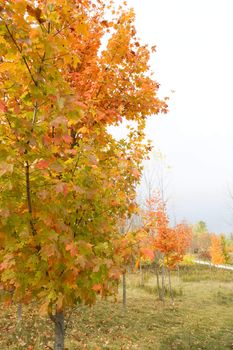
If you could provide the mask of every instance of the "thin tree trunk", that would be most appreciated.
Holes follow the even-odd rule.
[[[180,273],[179,264],[177,267],[178,276],[178,280],[180,284]]]
[[[166,290],[167,278],[167,269],[164,264],[164,287]]]
[[[20,322],[21,322],[22,318],[22,304],[18,304],[17,311],[17,321]]]
[[[174,298],[171,284],[171,280],[170,269],[168,269],[168,273],[169,287],[170,296],[173,302],[174,302]]]
[[[162,300],[164,304],[165,292],[165,268],[163,263],[162,268],[162,291],[161,296],[162,294]]]
[[[64,318],[64,312],[62,311],[58,312],[58,310],[54,316],[51,316],[52,321],[53,319],[55,330],[55,335],[54,350],[64,350],[64,339],[65,335]]]
[[[140,275],[140,286],[144,286],[144,278],[142,266],[141,261],[141,259],[139,263]]]
[[[162,302],[162,297],[161,292],[159,278],[159,270],[156,266],[156,275],[157,285],[157,289],[160,302],[161,300]]]
[[[122,280],[122,285],[123,291],[122,289],[123,295],[123,307],[125,310],[126,306],[126,273],[123,273]]]

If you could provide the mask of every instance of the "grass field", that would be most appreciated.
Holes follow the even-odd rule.
[[[181,269],[179,276],[174,272],[172,276],[172,283],[174,288],[175,300],[173,305],[168,296],[164,305],[158,299],[155,286],[155,276],[151,273],[145,273],[145,287],[139,286],[139,274],[127,275],[127,309],[123,310],[121,299],[121,287],[119,291],[117,303],[112,300],[100,301],[92,308],[84,306],[78,306],[68,317],[66,340],[66,348],[70,350],[81,349],[95,350],[100,349],[124,350],[129,349],[151,350],[188,349],[201,349],[216,350],[233,349],[233,272],[220,270],[214,268],[194,266]],[[0,349],[35,350],[52,349],[53,333],[51,322],[47,319],[36,316],[33,306],[23,307],[23,317],[21,322],[17,324],[16,315],[17,306],[12,306],[8,309],[2,309],[0,315]]]

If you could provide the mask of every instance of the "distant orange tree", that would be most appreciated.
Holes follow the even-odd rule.
[[[150,236],[154,237],[154,250],[159,252],[163,255],[166,266],[171,269],[175,267],[182,260],[185,253],[191,241],[191,230],[189,226],[185,223],[180,223],[173,227],[171,227],[169,220],[165,203],[163,202],[158,194],[154,194],[147,202],[147,208],[146,212],[144,216],[145,222],[145,228],[148,232]]]
[[[221,238],[214,234],[211,237],[211,243],[210,250],[211,260],[213,264],[222,264],[226,262],[224,254],[222,245]]]
[[[175,269],[182,260],[191,241],[191,229],[187,224],[183,223],[179,224],[174,227],[171,227],[165,203],[161,198],[159,194],[155,193],[147,202],[147,209],[144,214],[144,229],[152,239],[154,252],[157,262],[156,267],[157,283],[157,287],[160,300],[164,301],[165,289],[165,267],[168,269],[170,294],[173,300],[173,294],[171,285],[170,270]],[[159,275],[160,265],[162,268],[162,285],[160,289]]]

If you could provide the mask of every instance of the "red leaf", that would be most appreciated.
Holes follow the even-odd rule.
[[[6,111],[7,113],[7,108],[4,102],[0,100],[0,111],[5,113]]]
[[[48,168],[48,167],[50,163],[48,160],[43,160],[39,161],[36,165],[36,168],[42,170]]]

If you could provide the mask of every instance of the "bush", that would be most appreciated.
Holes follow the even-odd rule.
[[[201,260],[210,261],[211,261],[211,256],[209,251],[200,251],[198,254],[197,258]]]
[[[183,260],[180,264],[180,266],[191,266],[195,264],[195,260],[194,262],[195,257],[194,256],[190,254],[186,254],[185,256],[184,254]]]

